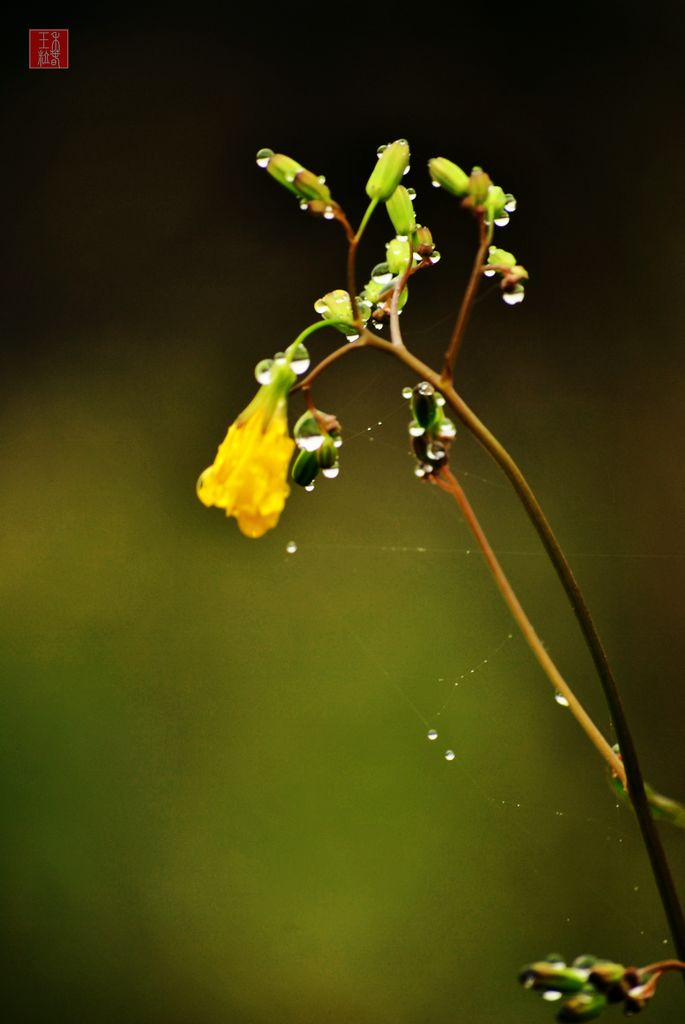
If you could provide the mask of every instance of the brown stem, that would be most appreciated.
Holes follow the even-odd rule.
[[[625,771],[619,758],[567,684],[548,653],[525,612],[495,554],[463,489],[448,467],[444,466],[431,480],[454,497],[472,533],[482,552],[486,562],[505,601],[531,650],[555,689],[563,695],[571,712],[613,773],[620,770],[625,786]]]
[[[471,274],[458,315],[448,348],[445,355],[442,382],[448,382],[452,380],[453,367],[468,323],[476,293],[480,282],[484,257],[490,241],[490,235],[485,224],[483,211],[477,211],[479,230],[479,245],[474,262]]]
[[[678,956],[685,961],[685,921],[673,879],[649,805],[636,749],[618,688],[597,630],[580,588],[553,531],[524,475],[508,452],[463,400],[452,386],[406,348],[396,346],[365,331],[360,340],[397,358],[420,378],[425,379],[442,392],[451,408],[507,475],[535,528],[564,588],[589,649],[599,677],[617,736],[628,782],[628,789]]]

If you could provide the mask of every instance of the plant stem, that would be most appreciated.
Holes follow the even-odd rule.
[[[466,329],[481,276],[485,254],[492,236],[492,231],[487,229],[482,211],[477,214],[479,229],[479,245],[474,262],[471,274],[458,315],[449,345],[445,355],[442,382],[451,382],[454,363]]]
[[[573,693],[548,653],[525,612],[491,546],[463,489],[448,467],[444,466],[431,480],[454,497],[480,549],[502,595],[531,650],[557,692],[563,695],[571,712],[609,767],[615,774],[619,774],[625,786],[625,772],[622,762]]]
[[[378,199],[373,198],[370,202],[363,216],[362,220],[356,233],[349,242],[348,250],[347,269],[347,275],[348,291],[352,305],[353,317],[356,322],[360,323],[356,297],[357,293],[356,282],[356,256],[357,248],[366,227],[378,203]]]
[[[596,667],[618,740],[628,782],[628,789],[678,956],[685,961],[685,922],[676,889],[657,829],[651,814],[637,753],[619,692],[598,632],[578,584],[562,550],[532,490],[512,457],[457,393],[450,382],[446,381],[403,346],[395,346],[365,330],[360,341],[391,354],[415,373],[441,391],[456,414],[500,466],[512,483],[552,562],[571,604]]]
[[[286,349],[286,355],[292,359],[298,346],[304,342],[308,336],[325,327],[335,327],[338,325],[344,325],[349,326],[347,321],[340,319],[323,319],[313,323],[303,330]]]

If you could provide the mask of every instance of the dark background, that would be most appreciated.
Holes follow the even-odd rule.
[[[551,1021],[554,1011],[515,984],[519,965],[557,949],[644,964],[672,951],[631,812],[616,806],[600,763],[519,640],[455,509],[412,476],[401,390],[408,376],[373,352],[354,355],[319,382],[316,402],[340,416],[346,436],[340,479],[291,496],[278,529],[254,543],[195,499],[194,481],[254,388],[253,365],[287,344],[310,321],[316,297],[345,283],[340,229],[307,217],[253,162],[256,149],[270,145],[323,174],[353,221],[364,212],[364,186],[380,142],[408,137],[419,218],[432,228],[444,259],[415,285],[403,322],[407,343],[433,365],[440,359],[473,255],[473,226],[447,196],[428,187],[424,162],[437,154],[484,167],[519,199],[519,209],[498,238],[532,273],[525,303],[509,310],[493,292],[477,305],[458,369],[460,390],[520,461],[577,569],[622,685],[648,779],[683,800],[682,600],[684,568],[683,379],[682,18],[676,7],[608,4],[596,10],[471,7],[449,28],[438,11],[313,7],[226,15],[33,12],[4,33],[5,251],[2,554],[4,1004],[9,1020],[159,1024],[476,1021]],[[609,719],[575,625],[536,538],[496,468],[462,430],[452,459],[525,605],[567,678],[606,731]],[[72,67],[59,75],[26,70],[26,29],[69,27]],[[654,1023],[680,1020],[683,986],[667,978],[649,1015]],[[360,277],[380,258],[390,230],[379,212],[361,248]],[[680,887],[685,869],[684,834],[663,831]],[[311,342],[317,357],[335,341],[321,332]]]

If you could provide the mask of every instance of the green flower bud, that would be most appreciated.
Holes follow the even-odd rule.
[[[314,310],[326,320],[344,320],[345,324],[335,324],[336,328],[348,337],[357,336],[358,332],[354,324],[352,305],[349,293],[342,289],[337,289],[325,295],[314,303]]]
[[[303,169],[300,164],[288,157],[282,154],[275,154],[268,159],[266,166],[267,172],[280,183],[294,194],[299,196],[301,194],[295,185],[295,178]]]
[[[304,199],[313,200],[319,200],[325,203],[331,203],[330,191],[324,182],[312,172],[306,169],[301,169],[295,176],[293,186],[298,195]]]
[[[410,400],[410,407],[416,421],[421,427],[428,429],[437,424],[442,414],[441,409],[436,400],[435,391],[432,385],[425,381],[417,385],[412,391],[412,396]]]
[[[626,971],[625,966],[608,961],[598,961],[593,966],[588,977],[588,981],[600,991],[605,992],[623,980]]]
[[[489,249],[488,264],[491,265],[510,267],[514,267],[516,264],[516,260],[513,254],[491,245]]]
[[[483,171],[481,167],[474,167],[470,175],[468,187],[469,197],[474,205],[480,206],[484,203],[487,197],[489,189],[492,183],[488,174]]]
[[[306,452],[317,452],[321,447],[324,441],[324,436],[320,426],[316,418],[311,411],[307,411],[299,418],[294,427],[293,434],[297,445]]]
[[[309,486],[314,480],[318,474],[319,470],[319,463],[316,451],[301,450],[294,462],[291,473],[292,478],[294,482],[303,487]]]
[[[386,203],[387,211],[397,235],[408,237],[416,229],[416,221],[413,204],[407,189],[403,186],[399,185]]]
[[[371,280],[365,286],[362,294],[363,298],[375,305],[379,300],[382,295],[392,290],[392,280],[387,283],[383,283]]]
[[[375,199],[386,202],[390,199],[401,180],[403,175],[408,167],[410,154],[409,146],[406,140],[402,139],[392,143],[381,150],[376,164],[368,180],[366,187],[366,192],[370,199]]]
[[[414,251],[423,256],[430,256],[433,252],[435,247],[430,229],[424,226],[418,225],[413,235],[412,239]]]
[[[443,157],[429,159],[428,168],[434,185],[443,187],[452,194],[458,197],[463,197],[469,192],[470,180],[468,176],[458,165]]]
[[[333,439],[330,435],[324,436],[324,441],[317,453],[319,466],[323,469],[327,469],[333,467],[337,461],[337,449]]]
[[[388,267],[393,276],[398,276],[404,273],[410,262],[411,255],[409,242],[396,237],[386,245],[386,254]]]
[[[557,962],[539,961],[525,967],[519,975],[519,982],[525,987],[540,991],[553,990],[563,992],[579,992],[586,986],[588,979],[588,971],[580,968],[568,967]]]
[[[488,224],[492,222],[501,222],[499,226],[507,223],[509,219],[509,215],[505,208],[507,202],[507,198],[501,186],[491,185],[483,202],[485,213],[485,217]]]
[[[607,1003],[605,996],[593,990],[579,993],[564,1001],[557,1015],[557,1020],[562,1024],[569,1024],[569,1022],[581,1022],[595,1019],[606,1009]]]

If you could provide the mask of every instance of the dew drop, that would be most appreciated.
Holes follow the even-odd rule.
[[[407,190],[407,194],[411,201],[413,202],[417,195],[416,190],[412,188],[408,188]]]
[[[456,435],[456,428],[453,422],[446,418],[439,424],[438,435],[443,440],[453,440]]]
[[[423,478],[426,474],[425,470],[422,465],[417,465],[414,470],[414,475],[419,478]]]
[[[319,298],[314,304],[314,309],[318,314],[322,315],[328,312],[328,304],[323,298]]]
[[[410,165],[407,165],[403,172],[403,176],[407,175],[410,171]]]
[[[440,188],[441,186],[439,182],[437,180],[433,179],[432,182],[432,186],[435,188]]]
[[[308,435],[296,437],[296,445],[300,448],[310,452],[316,451],[322,446],[324,439],[322,434],[314,434],[312,435]]]
[[[445,446],[438,442],[432,442],[427,446],[426,451],[428,458],[432,461],[439,461],[446,456]]]
[[[510,194],[507,194],[506,201],[504,206],[504,210],[510,213],[514,212],[517,207],[517,202],[514,196]]]
[[[428,258],[431,265],[437,264],[441,260],[441,255],[439,251],[435,250]]]
[[[442,407],[445,405],[445,400],[444,396],[440,394],[436,394],[435,398],[436,404],[437,406]]]
[[[377,157],[380,157],[387,148],[387,144],[384,144],[379,146],[376,152]]]
[[[328,206],[324,210],[323,217],[327,220],[331,220],[335,218],[335,215],[332,207]]]
[[[292,554],[296,553],[298,549],[296,541],[289,541],[286,546],[286,551],[288,554]]]
[[[504,227],[509,223],[510,219],[509,214],[505,212],[504,214],[494,219],[495,226],[500,227]]]
[[[291,369],[298,375],[303,373],[310,367],[310,356],[305,346],[301,344],[296,348],[290,363]]]
[[[444,756],[445,760],[449,761],[453,761],[455,758],[455,754],[453,750],[449,749],[447,751],[446,749]]]
[[[387,263],[382,263],[377,265],[373,268],[371,276],[374,283],[381,284],[390,284],[393,279],[393,275],[389,268]]]
[[[257,165],[261,168],[266,168],[271,158],[274,154],[272,150],[267,148],[263,148],[258,151],[256,155],[256,159]]]
[[[424,381],[419,384],[418,388],[418,392],[420,395],[428,397],[434,395],[434,389],[430,383]]]
[[[287,364],[287,358],[284,352],[277,352],[274,356],[274,363],[281,366]]]
[[[309,200],[305,199],[301,199],[299,203],[299,208],[303,211],[307,211],[309,208]]]
[[[415,437],[421,437],[425,432],[425,428],[416,423],[411,423],[409,426],[409,432],[410,436]]]
[[[508,292],[504,292],[502,296],[505,303],[512,305],[518,304],[522,302],[525,294],[522,287],[520,291]]]
[[[495,276],[496,272],[493,268],[489,270],[485,270],[484,272],[484,276],[490,278],[494,276]]]
[[[320,175],[318,176],[318,180],[321,184],[325,184],[326,182],[326,178],[324,175]]]
[[[305,486],[304,490],[308,492],[310,492],[314,491],[315,487],[315,486],[314,482],[311,483]]]
[[[548,1001],[556,1001],[562,998],[562,992],[555,990],[547,990],[542,993],[542,999]]]
[[[347,335],[347,339],[350,343],[354,342],[358,340],[360,336],[358,333],[352,333]]]
[[[338,476],[340,471],[338,466],[333,466],[322,469],[322,473],[325,478],[333,479]]]
[[[554,699],[560,706],[565,707],[569,707],[569,702],[567,698],[561,693],[556,693]]]
[[[265,386],[271,382],[272,374],[273,360],[269,359],[263,359],[255,366],[255,377],[258,383]]]
[[[431,741],[435,741],[438,737],[438,733],[436,729],[432,728],[427,731],[427,738]]]
[[[335,448],[339,448],[342,447],[343,443],[343,438],[338,435],[333,438],[333,443]]]

